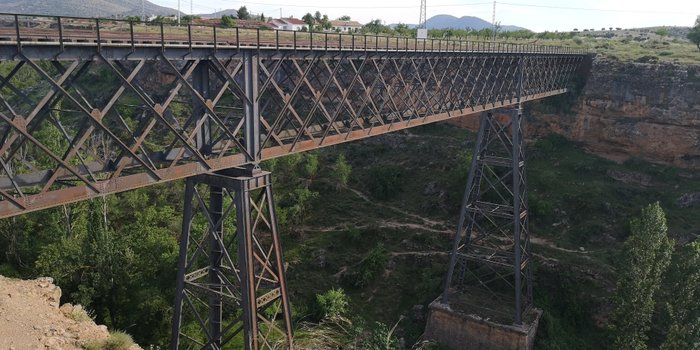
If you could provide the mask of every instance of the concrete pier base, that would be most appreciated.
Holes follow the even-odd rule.
[[[440,297],[430,304],[428,320],[426,327],[425,338],[436,342],[452,350],[533,350],[535,336],[542,313],[539,309],[530,309],[529,314],[524,317],[525,321],[522,325],[504,324],[467,311],[455,310],[448,305],[442,303]]]

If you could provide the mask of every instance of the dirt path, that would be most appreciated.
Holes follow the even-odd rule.
[[[402,209],[389,205],[377,202],[372,200],[366,195],[360,191],[352,188],[347,188],[352,192],[365,201],[372,204],[389,209],[415,219],[422,221],[427,224],[431,226],[445,227],[444,222],[435,221],[406,211]]]

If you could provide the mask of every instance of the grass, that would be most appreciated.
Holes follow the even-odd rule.
[[[91,321],[93,320],[93,316],[86,310],[81,307],[75,306],[74,306],[71,312],[68,316],[71,319],[77,322],[82,322]]]
[[[84,348],[86,350],[127,350],[134,344],[133,340],[129,334],[119,331],[115,331],[111,332],[109,337],[106,341],[88,343]]]

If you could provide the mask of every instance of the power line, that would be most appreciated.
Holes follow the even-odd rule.
[[[252,2],[246,1],[246,4],[277,6],[291,7],[308,8],[318,7],[321,9],[413,9],[418,6],[318,6],[318,4],[299,4],[277,3],[270,3]],[[431,5],[431,7],[449,7],[464,6],[487,5],[491,4],[491,2],[479,2],[475,3],[463,3],[443,4]]]
[[[566,10],[589,11],[606,12],[629,13],[636,13],[659,14],[680,14],[687,15],[687,13],[681,12],[673,12],[655,11],[633,10],[606,9],[596,8],[567,7],[563,6],[538,5],[536,4],[514,3],[501,2],[497,2],[502,5],[525,7],[545,8],[552,9]]]

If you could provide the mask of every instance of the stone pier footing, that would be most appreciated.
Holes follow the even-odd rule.
[[[448,305],[441,303],[441,297],[430,303],[428,320],[426,327],[425,338],[436,342],[452,350],[530,350],[534,348],[534,339],[542,313],[540,309],[531,309],[524,319],[527,320],[522,325],[506,324],[472,313],[453,309]]]

